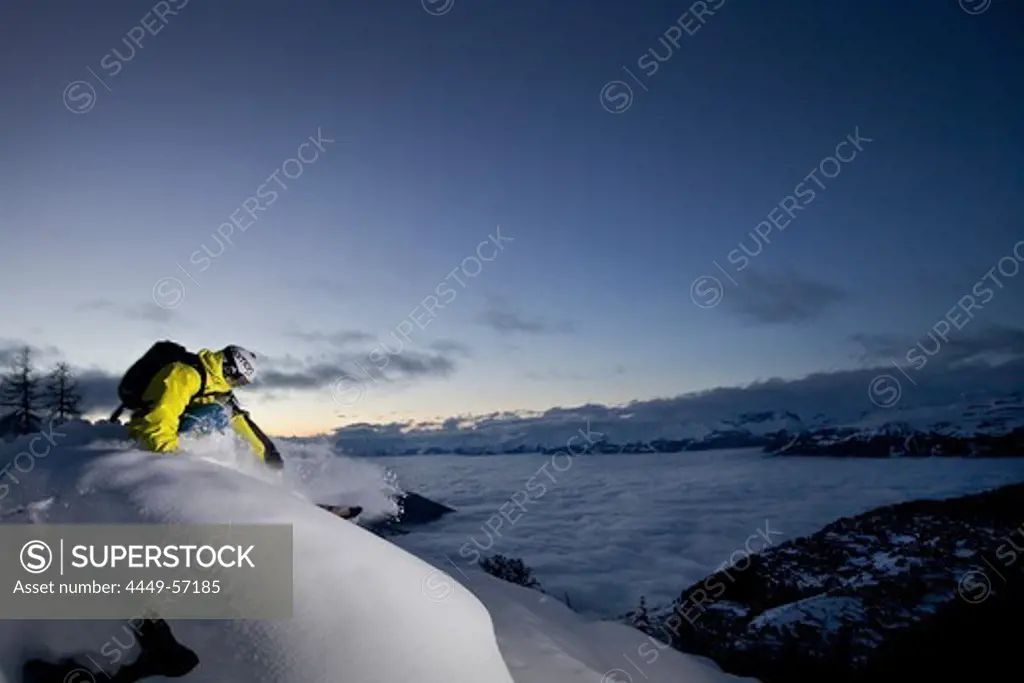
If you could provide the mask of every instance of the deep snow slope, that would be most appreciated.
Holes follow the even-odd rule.
[[[487,605],[494,621],[500,648],[516,683],[688,683],[704,681],[745,681],[756,683],[754,679],[725,674],[711,659],[683,653],[633,628],[620,623],[586,620],[557,600],[537,591],[505,582],[482,572],[456,573],[463,582],[458,585],[471,591]]]
[[[732,678],[703,660],[658,648],[640,633],[617,625],[587,623],[560,605],[538,603],[543,596],[475,572],[460,583],[446,573],[352,523],[342,521],[308,503],[296,489],[303,479],[288,471],[283,478],[248,467],[227,442],[202,444],[203,455],[158,455],[131,450],[118,426],[66,426],[43,457],[19,460],[18,483],[11,485],[0,501],[0,523],[287,523],[293,525],[294,617],[286,621],[170,621],[175,638],[198,654],[200,664],[182,680],[186,683],[248,681],[303,683],[344,680],[348,683],[392,683],[396,681],[488,683],[608,683],[632,679],[653,681],[718,681]],[[97,653],[116,637],[119,645],[132,642],[123,621],[0,622],[0,680],[18,681],[22,662],[31,657]],[[0,448],[0,468],[26,449],[26,438]],[[361,474],[372,490],[388,484],[386,475],[375,479]],[[619,651],[647,669],[631,671]],[[362,491],[369,500],[387,496],[382,490]],[[330,487],[321,474],[317,485]]]

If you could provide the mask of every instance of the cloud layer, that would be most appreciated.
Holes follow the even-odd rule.
[[[866,367],[839,371],[817,373],[798,379],[771,378],[736,387],[722,387],[673,397],[634,401],[624,406],[590,404],[574,407],[556,407],[539,414],[499,413],[453,417],[436,424],[399,422],[381,425],[359,424],[337,430],[335,434],[343,448],[386,448],[475,446],[562,444],[582,428],[601,433],[614,442],[640,442],[654,439],[692,437],[704,425],[715,425],[745,413],[790,411],[808,423],[823,419],[840,422],[853,421],[880,409],[869,390],[874,379],[886,374],[901,384],[899,405],[891,410],[892,420],[898,420],[901,409],[959,404],[1020,391],[1024,384],[1024,329],[991,326],[934,351],[923,366],[913,367],[903,360],[916,341],[884,335],[862,336],[853,339],[866,349],[862,354]]]

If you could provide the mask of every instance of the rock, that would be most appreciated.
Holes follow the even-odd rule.
[[[392,518],[367,524],[368,529],[380,535],[395,535],[407,533],[410,526],[415,526],[433,522],[448,514],[456,511],[452,508],[412,492],[405,492],[398,497],[400,513],[397,518]]]
[[[1014,653],[1010,634],[1024,607],[1024,483],[973,495],[941,501],[923,500],[879,508],[851,518],[842,518],[812,535],[777,545],[712,575],[684,591],[674,605],[656,616],[653,634],[685,652],[711,657],[729,673],[759,678],[766,683],[810,681],[871,681],[904,679],[907,673],[931,672],[936,676],[957,667],[975,676],[982,669],[994,671]]]

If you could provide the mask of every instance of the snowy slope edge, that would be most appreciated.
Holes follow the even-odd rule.
[[[323,512],[280,484],[205,458],[155,455],[130,449],[115,426],[62,428],[63,438],[42,457],[35,458],[16,484],[5,491],[0,509],[3,523],[222,523],[231,520],[249,523],[287,523],[293,527],[294,617],[287,621],[169,621],[175,638],[198,655],[199,665],[181,679],[184,683],[246,681],[302,683],[343,678],[351,683],[381,683],[402,680],[455,683],[610,683],[623,680],[621,653],[635,653],[643,635],[615,624],[589,623],[557,605],[530,605],[537,595],[529,590],[522,594],[479,571],[466,576],[463,583],[362,528]],[[94,653],[93,661],[102,662],[101,647],[115,637],[126,640],[123,621],[0,621],[0,681],[21,681],[21,667],[30,656],[58,657]],[[668,650],[644,672],[651,682],[733,680],[708,661]],[[0,464],[26,450],[28,437],[0,448]],[[120,654],[128,662],[136,655],[127,649]]]

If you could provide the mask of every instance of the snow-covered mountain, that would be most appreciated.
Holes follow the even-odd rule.
[[[230,437],[190,443],[186,455],[160,455],[132,450],[120,426],[73,424],[49,432],[49,447],[35,434],[0,447],[0,463],[17,463],[17,481],[7,480],[0,496],[0,522],[5,524],[88,523],[170,524],[238,523],[291,525],[293,534],[293,618],[284,621],[168,620],[155,629],[163,646],[151,649],[152,635],[134,637],[127,621],[0,621],[0,683],[22,682],[26,662],[39,683],[93,683],[105,676],[122,683],[137,680],[126,663],[153,674],[185,673],[181,681],[296,683],[342,680],[352,683],[411,681],[458,683],[612,683],[642,678],[653,683],[736,680],[705,659],[676,652],[663,643],[618,623],[587,621],[548,597],[502,582],[479,571],[466,570],[455,577],[352,522],[342,521],[310,503],[331,494],[358,501],[371,517],[388,516],[394,482],[373,463],[357,462],[289,444],[283,448],[288,465],[283,473],[264,471]],[[102,653],[117,638],[117,662]],[[161,662],[171,651],[187,655]]]
[[[357,425],[337,431],[335,445],[340,451],[356,455],[507,454],[566,450],[601,453],[671,452],[708,449],[756,447],[783,454],[822,455],[1024,455],[1024,434],[1016,430],[1024,429],[1024,394],[1017,392],[984,396],[965,396],[956,401],[931,405],[898,405],[827,414],[819,411],[801,413],[787,409],[732,413],[725,409],[698,421],[660,415],[647,404],[643,419],[636,419],[639,412],[588,405],[572,410],[549,411],[542,416],[499,415],[475,420],[449,421],[440,426],[378,425]]]
[[[1024,396],[1020,391],[982,401],[975,400],[941,406],[883,410],[870,413],[851,423],[807,429],[797,433],[783,432],[774,436],[767,449],[775,453],[793,455],[828,455],[882,457],[899,456],[954,456],[991,457],[1024,456]]]

